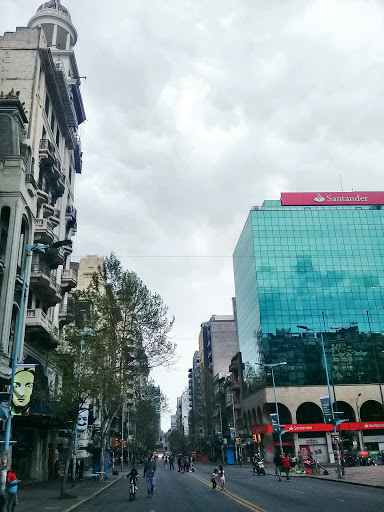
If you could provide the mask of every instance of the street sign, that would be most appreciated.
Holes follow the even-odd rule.
[[[280,427],[278,419],[278,416],[275,412],[274,414],[270,414],[271,421],[273,430],[273,433],[280,433]]]

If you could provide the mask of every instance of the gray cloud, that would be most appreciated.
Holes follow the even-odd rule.
[[[174,334],[181,354],[177,372],[155,372],[173,407],[187,380],[187,370],[196,347],[200,323],[214,314],[231,313],[231,298],[234,292],[231,255],[250,207],[266,198],[278,198],[281,190],[339,190],[339,172],[346,189],[378,189],[382,187],[383,147],[381,141],[384,103],[382,97],[383,80],[384,8],[380,1],[285,0],[260,0],[131,1],[97,2],[89,0],[68,1],[67,5],[80,35],[76,50],[80,72],[88,76],[82,85],[88,121],[82,130],[85,169],[77,181],[77,203],[80,221],[75,247],[77,257],[93,252],[102,255],[114,250],[126,267],[136,271],[150,288],[162,295],[176,319]],[[0,31],[11,31],[18,25],[25,25],[40,2],[33,0],[0,0],[3,14],[0,21]]]

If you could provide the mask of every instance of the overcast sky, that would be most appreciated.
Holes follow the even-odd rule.
[[[73,251],[77,259],[88,254],[106,255],[114,250],[125,268],[136,271],[151,290],[159,293],[177,319],[173,332],[180,358],[175,371],[155,371],[156,380],[167,395],[174,414],[177,398],[187,384],[187,370],[198,347],[199,325],[213,314],[230,314],[234,288],[231,256],[250,208],[266,199],[279,199],[281,191],[340,191],[341,180],[345,190],[382,190],[384,155],[383,143],[384,9],[383,1],[321,0],[67,0],[62,2],[69,10],[80,37],[75,48],[80,73],[88,78],[81,82],[87,120],[81,131],[84,154],[83,174],[77,180],[76,203],[79,223]],[[37,0],[0,0],[0,34],[26,24],[41,2]],[[170,428],[169,416],[161,422],[164,429]]]

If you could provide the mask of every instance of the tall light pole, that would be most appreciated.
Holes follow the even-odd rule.
[[[15,340],[13,348],[12,363],[11,378],[8,402],[8,410],[6,416],[6,424],[4,442],[4,447],[2,464],[1,495],[5,497],[6,479],[6,475],[8,460],[12,419],[11,408],[15,377],[19,356],[21,335],[24,316],[24,308],[28,277],[29,260],[33,251],[39,251],[51,248],[57,248],[66,245],[72,246],[72,240],[63,240],[48,244],[27,244],[26,249],[24,270],[22,287],[20,305]]]
[[[328,367],[328,363],[325,350],[323,335],[322,331],[320,331],[321,343],[324,362],[328,391],[329,399],[329,403],[331,414],[332,422],[334,426],[335,432],[336,434],[336,424],[339,424],[339,435],[341,439],[341,430],[339,421],[335,421],[334,409],[333,408],[331,391],[329,375]],[[338,478],[342,478],[343,471],[341,465],[341,457],[340,450],[338,450],[337,466],[337,470]],[[307,326],[301,325],[297,325],[297,327],[303,329],[307,331],[312,331],[316,334],[313,328]]]
[[[272,377],[273,386],[274,392],[275,407],[276,411],[278,424],[279,428],[279,437],[280,455],[283,456],[283,451],[282,438],[280,426],[280,419],[278,407],[276,388],[274,374],[274,368],[279,366],[286,365],[287,365],[287,362],[279,362],[281,363],[267,364],[255,363],[270,369]]]
[[[234,397],[232,392],[230,393],[232,401],[232,406],[233,422],[235,433],[235,453],[236,461],[238,464],[238,451],[236,441],[237,434],[236,429],[235,409],[234,406]]]
[[[357,395],[356,402],[356,408],[358,416],[359,424],[360,442],[360,451],[364,451],[365,450],[363,434],[362,430],[361,419],[360,410],[358,404],[359,397],[363,394],[361,392]]]

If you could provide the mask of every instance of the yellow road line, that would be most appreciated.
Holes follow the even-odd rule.
[[[224,495],[241,505],[253,511],[254,512],[267,512],[267,511],[244,499],[237,495],[226,490],[226,491],[222,493]],[[211,484],[207,482],[207,481],[200,477],[195,474],[191,474],[192,477],[198,480],[209,487],[211,487]]]

